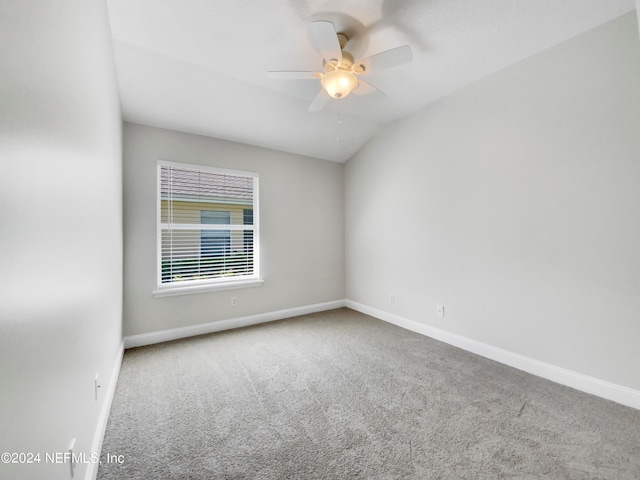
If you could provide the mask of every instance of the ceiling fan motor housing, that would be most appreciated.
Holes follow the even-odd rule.
[[[349,71],[351,70],[354,64],[354,58],[349,52],[342,50],[342,60],[332,59],[329,62],[325,61],[323,63],[323,67],[326,72],[339,69]]]

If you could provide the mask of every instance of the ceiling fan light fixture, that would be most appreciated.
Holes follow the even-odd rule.
[[[346,97],[354,89],[358,86],[358,81],[356,75],[348,71],[339,69],[327,72],[323,77],[321,81],[321,85],[332,98],[340,99]]]
[[[321,110],[330,99],[341,99],[349,95],[353,90],[358,89],[356,93],[364,95],[368,93],[376,92],[381,93],[376,87],[365,81],[359,80],[360,76],[374,71],[388,69],[407,63],[412,59],[411,48],[407,45],[402,46],[380,52],[361,59],[355,62],[352,54],[345,49],[350,39],[343,33],[337,32],[334,24],[326,20],[316,20],[311,22],[311,36],[314,47],[322,54],[322,71],[273,71],[267,72],[269,78],[289,80],[300,80],[319,79],[322,87],[315,97],[308,110],[314,112]]]

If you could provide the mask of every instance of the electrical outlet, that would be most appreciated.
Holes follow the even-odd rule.
[[[99,390],[101,387],[99,377],[99,373],[96,373],[94,380],[94,393],[95,401],[98,401],[99,397]]]
[[[395,295],[391,294],[389,298],[391,304],[395,304]]]
[[[236,307],[238,304],[237,299],[238,298],[234,296],[234,297],[231,298],[231,305],[232,307]]]
[[[69,450],[68,448],[69,458],[70,470],[71,478],[74,478],[75,468],[77,467],[74,449],[75,447],[76,438],[73,438],[70,443]]]
[[[442,305],[436,305],[436,310],[438,318],[439,317],[444,317],[444,306]]]

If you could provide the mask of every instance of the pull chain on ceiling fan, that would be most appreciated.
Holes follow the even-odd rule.
[[[356,61],[350,53],[344,49],[349,39],[343,33],[337,33],[333,24],[328,21],[320,20],[311,23],[312,39],[315,47],[321,52],[323,59],[322,71],[271,71],[267,72],[268,77],[273,79],[300,80],[319,79],[322,87],[310,105],[309,111],[320,111],[331,98],[337,99],[346,98],[352,91],[356,94],[365,94],[380,90],[359,78],[374,71],[384,70],[412,61],[412,52],[410,47],[406,45],[387,50]]]

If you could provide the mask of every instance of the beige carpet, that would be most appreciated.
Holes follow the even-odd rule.
[[[99,479],[570,479],[640,479],[640,411],[572,390],[346,309],[341,309],[272,323],[129,350],[125,354],[103,446]],[[118,457],[122,462],[107,463],[107,454]]]

